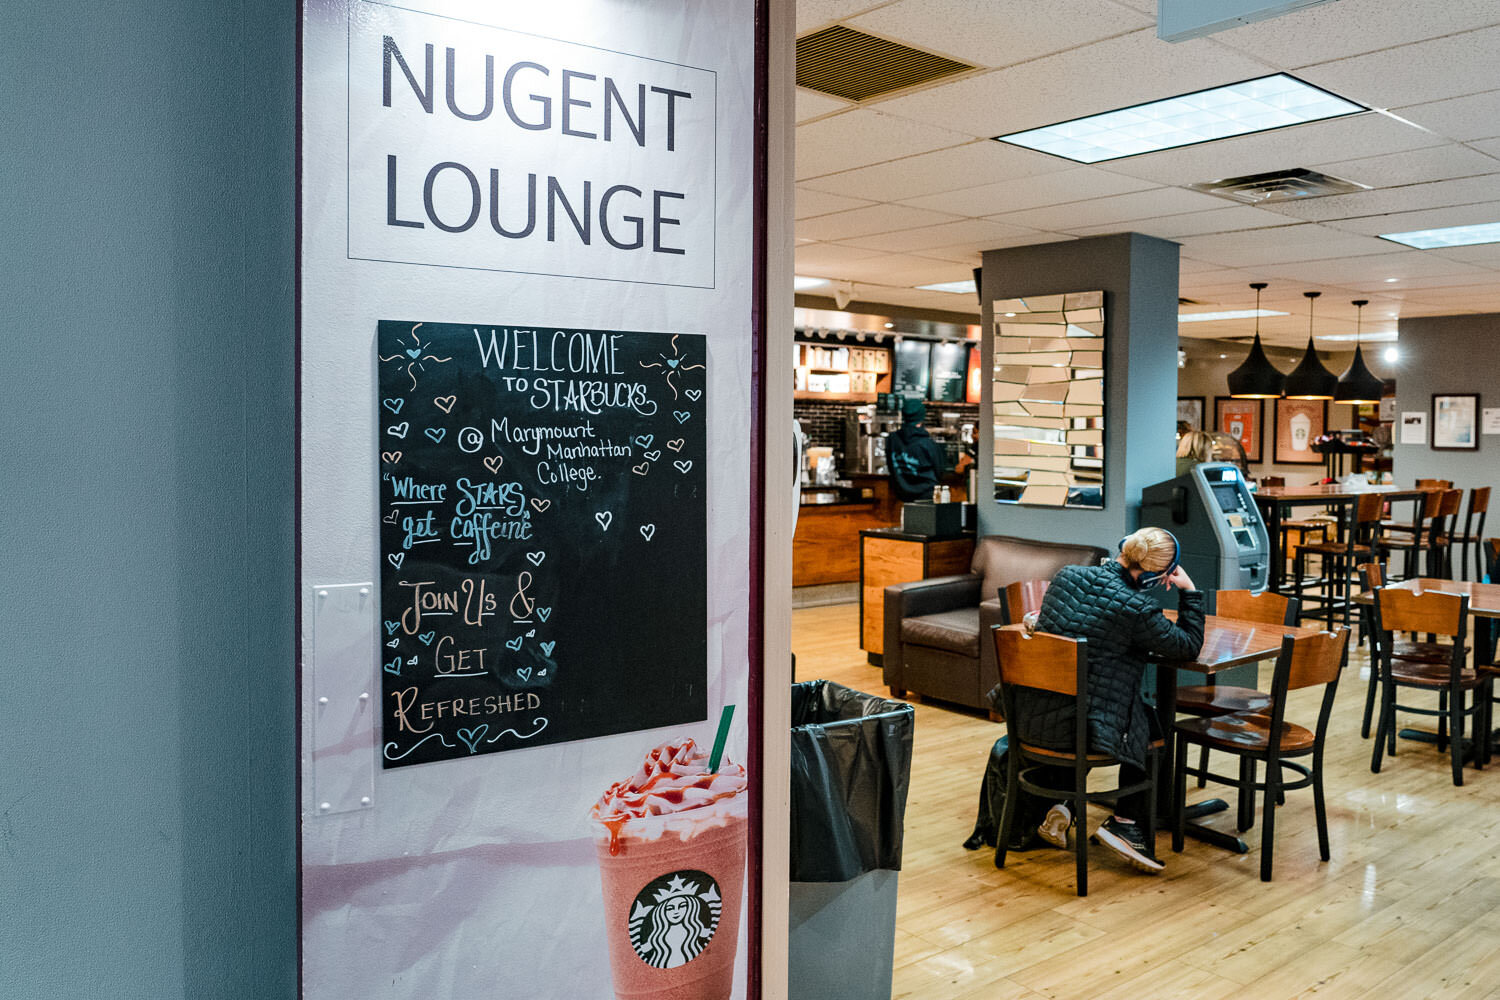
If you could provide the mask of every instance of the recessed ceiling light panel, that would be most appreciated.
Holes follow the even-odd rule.
[[[972,278],[960,281],[955,281],[916,286],[920,290],[927,290],[951,293],[974,294],[976,290],[975,284]]]
[[[1427,249],[1476,245],[1500,242],[1500,222],[1385,234],[1381,234],[1380,238],[1418,249]]]
[[[1247,319],[1251,318],[1289,315],[1285,312],[1262,309],[1238,310],[1196,313],[1179,313],[1178,317],[1179,323],[1205,322],[1210,321]]]
[[[829,283],[828,279],[808,276],[794,275],[794,290],[798,291],[805,290],[825,285]]]
[[[1369,111],[1364,107],[1285,74],[1273,75],[1081,118],[1036,129],[994,137],[999,141],[1032,149],[1083,163],[1094,163]]]

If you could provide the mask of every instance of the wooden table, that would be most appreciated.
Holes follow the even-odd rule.
[[[1360,496],[1374,492],[1393,502],[1422,500],[1426,491],[1414,487],[1378,486],[1350,487],[1340,484],[1298,487],[1265,487],[1258,490],[1254,495],[1266,527],[1270,546],[1270,559],[1269,588],[1279,593],[1283,586],[1284,565],[1285,557],[1281,547],[1281,532],[1282,510],[1299,506],[1332,506],[1345,507],[1355,504]]]
[[[1181,670],[1211,676],[1232,668],[1275,658],[1279,654],[1283,637],[1305,638],[1321,631],[1321,627],[1275,625],[1209,615],[1205,619],[1204,641],[1197,657],[1191,661],[1157,660],[1157,714],[1166,742],[1163,752],[1167,770],[1166,793],[1158,796],[1161,812],[1170,818],[1176,783],[1170,772],[1175,757],[1176,671]],[[1193,822],[1202,817],[1227,810],[1228,804],[1216,797],[1187,807],[1186,832],[1198,839],[1238,853],[1247,853],[1248,847],[1241,838]],[[1175,611],[1163,612],[1175,620]]]

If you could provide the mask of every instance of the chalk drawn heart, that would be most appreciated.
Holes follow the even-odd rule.
[[[649,523],[640,526],[639,530],[641,534],[646,540],[650,541],[652,538],[656,529],[654,523]]]
[[[381,452],[381,457],[382,461],[391,464],[399,464],[403,453],[400,451]]]
[[[667,359],[667,363],[669,367],[676,368],[680,363],[680,359],[677,359]]]
[[[414,655],[407,659],[407,666],[415,666],[418,661],[418,657]]]
[[[691,411],[674,411],[673,415],[679,424],[685,423],[691,416]]]
[[[422,645],[427,646],[432,646],[432,640],[437,638],[437,632],[424,632],[420,635],[416,637],[422,640]]]
[[[536,633],[535,629],[533,629],[528,631],[524,636],[528,638],[530,637],[534,637]]]
[[[456,402],[456,395],[447,395],[449,396],[437,397],[434,400],[434,404],[445,413],[450,413]]]
[[[471,754],[477,752],[477,746],[488,730],[488,724],[482,724],[471,729],[459,729],[456,735],[468,747]]]
[[[516,673],[523,681],[529,681],[532,671],[532,667],[521,667],[516,669]]]
[[[540,566],[546,557],[545,551],[535,551],[526,553],[527,560],[535,566]]]
[[[405,421],[398,424],[387,426],[387,433],[398,438],[404,439],[409,429],[409,422]]]
[[[600,525],[603,530],[607,531],[612,521],[612,512],[608,511],[601,511],[594,515],[596,520]]]
[[[382,405],[394,414],[399,414],[404,404],[404,398],[387,398],[382,400]]]
[[[539,620],[545,623],[550,616],[552,609],[551,607],[537,607],[535,610]]]
[[[424,432],[426,436],[430,438],[435,443],[441,443],[446,433],[446,428],[427,428]]]
[[[667,447],[674,452],[680,452],[685,445],[685,439],[678,439],[667,442]]]
[[[686,474],[691,468],[693,464],[691,460],[677,460],[673,463],[680,473]]]
[[[659,459],[661,454],[659,450],[655,450],[651,451],[643,452],[643,457],[651,461],[655,461]]]
[[[400,638],[390,640],[386,644],[387,646],[393,648],[397,647],[400,643]]]
[[[420,348],[416,349],[406,349],[406,353],[413,359],[417,358],[420,354]]]
[[[506,646],[513,651],[518,651],[521,647],[524,640],[524,636],[517,636],[515,639],[506,641]]]
[[[548,673],[547,669],[543,668],[538,671],[537,674],[538,677],[545,677]]]
[[[399,656],[389,663],[383,664],[383,670],[388,673],[399,677],[401,673],[402,661]]]
[[[490,471],[493,474],[497,473],[500,468],[503,464],[503,457],[498,455],[493,456],[488,456],[483,459],[483,463]]]
[[[385,621],[384,624],[388,635],[393,635],[400,626],[399,621]]]
[[[399,570],[404,562],[404,553],[390,553],[387,557],[388,562],[395,568]]]
[[[395,525],[397,522],[400,511],[393,510],[383,519],[384,523]]]
[[[552,501],[544,499],[534,498],[530,502],[532,507],[539,513],[544,512],[550,507]]]
[[[689,389],[684,391],[690,400],[696,401],[700,399],[702,394],[701,390],[693,389]]]
[[[552,654],[556,644],[555,642],[550,641],[541,643],[540,647],[544,655],[550,657]]]
[[[654,435],[648,434],[636,436],[633,440],[635,444],[644,449],[650,447],[654,439]]]
[[[643,463],[631,467],[631,471],[635,474],[642,476],[645,476],[648,472],[650,467],[649,463]]]

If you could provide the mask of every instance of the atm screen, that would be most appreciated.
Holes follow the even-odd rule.
[[[1217,501],[1222,511],[1228,512],[1233,511],[1245,510],[1241,493],[1236,485],[1226,483],[1222,484],[1216,483],[1211,485]]]

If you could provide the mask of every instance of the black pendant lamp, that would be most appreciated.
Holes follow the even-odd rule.
[[[1309,299],[1309,340],[1302,360],[1285,378],[1284,393],[1287,398],[1308,399],[1312,400],[1321,399],[1329,400],[1334,398],[1338,382],[1337,377],[1326,369],[1317,357],[1313,337],[1313,304],[1320,292],[1310,291],[1302,293]]]
[[[1258,327],[1260,312],[1260,293],[1268,285],[1262,281],[1249,285],[1256,293],[1255,337],[1249,354],[1244,362],[1227,376],[1230,397],[1257,399],[1279,398],[1282,394],[1285,375],[1269,361],[1262,347]]]
[[[1338,378],[1335,401],[1348,404],[1375,404],[1379,402],[1383,391],[1382,381],[1369,370],[1362,357],[1360,338],[1362,326],[1362,308],[1369,300],[1353,300],[1351,304],[1356,305],[1357,311],[1356,350],[1352,363],[1346,372]]]

